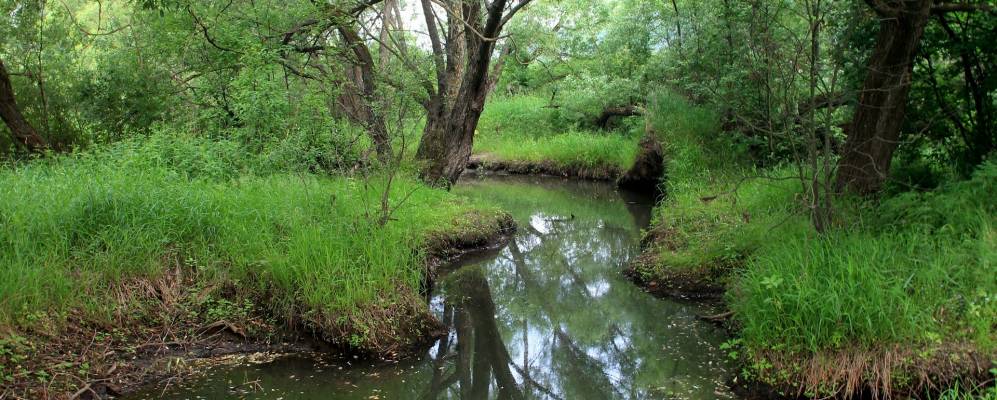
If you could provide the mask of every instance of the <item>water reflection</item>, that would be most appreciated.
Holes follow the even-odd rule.
[[[731,375],[722,352],[716,347],[725,339],[719,330],[696,319],[695,315],[705,312],[696,306],[654,299],[620,277],[620,266],[636,254],[641,226],[651,218],[648,200],[619,194],[610,185],[549,179],[508,177],[473,180],[454,189],[463,194],[492,201],[513,213],[521,228],[511,244],[500,251],[470,259],[455,267],[441,280],[430,304],[451,332],[432,347],[424,359],[393,365],[363,365],[341,370],[326,366],[315,373],[316,360],[288,359],[267,365],[230,368],[174,391],[172,398],[186,398],[387,399],[710,399],[734,397],[724,384]],[[264,390],[240,394],[226,388],[256,378]]]

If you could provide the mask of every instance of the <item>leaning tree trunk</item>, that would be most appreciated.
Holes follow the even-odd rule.
[[[16,103],[9,75],[4,65],[2,60],[0,60],[0,116],[11,132],[15,141],[24,146],[30,151],[35,152],[41,151],[48,147],[48,143],[42,138],[28,121],[24,117]]]
[[[878,191],[888,175],[892,155],[898,146],[900,133],[904,119],[914,59],[920,39],[930,16],[931,0],[909,0],[881,1],[867,0],[880,16],[880,27],[873,52],[868,63],[867,74],[860,94],[857,108],[849,129],[842,156],[838,163],[836,188],[840,192],[850,192],[858,194],[870,194]]]
[[[496,44],[494,40],[482,40],[482,36],[486,38],[497,37],[501,27],[506,0],[495,0],[487,9],[484,26],[475,18],[467,20],[468,28],[481,34],[463,33],[463,41],[457,39],[447,46],[448,64],[444,70],[442,44],[436,39],[432,41],[439,88],[426,104],[428,112],[426,126],[416,156],[417,160],[423,163],[421,177],[427,183],[437,186],[448,187],[457,181],[467,164],[471,154],[473,139],[489,89],[489,73],[492,56]],[[463,7],[460,15],[470,16],[479,14],[482,1],[461,2]],[[431,17],[426,19],[431,38],[437,37],[435,25]],[[430,2],[423,0],[423,5],[428,9]],[[525,5],[529,1],[520,1]]]

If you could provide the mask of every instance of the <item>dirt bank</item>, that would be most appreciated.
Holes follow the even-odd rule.
[[[472,212],[428,234],[422,252],[426,255],[425,284],[423,288],[398,287],[400,294],[392,304],[374,304],[357,313],[363,317],[331,318],[304,313],[289,321],[275,319],[266,298],[239,302],[241,287],[252,282],[230,282],[223,287],[204,287],[196,270],[189,267],[178,254],[164,257],[168,272],[154,279],[135,279],[115,288],[122,313],[113,317],[116,327],[92,323],[84,311],[73,311],[62,325],[41,323],[39,328],[26,332],[3,332],[0,336],[0,399],[74,399],[103,398],[130,392],[144,386],[187,376],[215,364],[237,362],[245,358],[271,357],[277,354],[319,352],[351,357],[402,358],[421,351],[446,330],[430,312],[422,293],[432,287],[438,266],[453,261],[468,251],[499,246],[508,241],[516,227],[511,215],[500,212]]]
[[[466,168],[472,172],[497,172],[521,175],[543,175],[595,180],[615,181],[625,173],[620,167],[613,165],[585,166],[579,165],[567,165],[547,160],[543,161],[514,161],[497,159],[487,154],[476,154],[471,157]]]
[[[693,268],[678,268],[663,264],[659,256],[662,251],[674,251],[674,244],[668,239],[669,232],[664,232],[660,229],[651,229],[641,241],[641,254],[633,261],[624,267],[623,273],[629,279],[649,293],[658,297],[664,297],[688,300],[698,300],[721,299],[726,291],[726,286],[732,266],[722,265],[704,265]]]

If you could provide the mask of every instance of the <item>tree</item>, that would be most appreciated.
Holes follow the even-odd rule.
[[[339,103],[343,105],[351,119],[365,127],[374,144],[376,154],[381,163],[390,163],[393,153],[383,114],[374,108],[373,101],[377,88],[375,81],[374,61],[368,48],[351,24],[338,24],[337,29],[345,44],[354,57],[346,68],[347,82],[344,86],[344,93],[340,96]],[[382,65],[387,61],[382,53]]]
[[[16,142],[24,146],[31,152],[38,152],[48,148],[48,144],[46,140],[40,136],[31,124],[25,119],[16,102],[9,74],[2,60],[0,60],[0,116],[9,129]]]
[[[879,190],[888,173],[893,153],[897,147],[904,118],[914,59],[920,39],[930,16],[932,0],[905,1],[901,0],[867,0],[868,5],[873,9],[879,18],[879,30],[873,51],[869,59],[865,80],[859,95],[855,113],[849,129],[842,156],[838,163],[836,183],[837,190],[865,194],[873,193]]]
[[[431,46],[436,79],[435,85],[424,85],[430,95],[424,103],[427,111],[427,122],[416,156],[423,164],[421,178],[432,185],[448,186],[457,180],[469,160],[474,135],[492,80],[496,78],[490,71],[494,52],[504,25],[532,0],[520,0],[514,5],[508,0],[495,0],[489,3],[484,0],[449,0],[439,2],[446,11],[448,28],[443,36],[437,24],[436,12],[430,0],[421,0]]]
[[[870,194],[878,191],[888,176],[893,154],[900,142],[900,134],[904,122],[914,63],[920,41],[932,14],[939,15],[943,28],[948,26],[943,14],[953,12],[993,11],[988,3],[948,3],[929,0],[865,0],[879,18],[879,29],[873,51],[869,59],[865,78],[841,157],[837,167],[836,189],[840,192],[850,192],[860,194]],[[989,136],[983,135],[978,142],[969,141],[968,146],[991,147]],[[984,116],[983,125],[988,127],[987,110],[980,108],[977,113]],[[962,63],[969,64],[971,55],[961,52]],[[970,70],[966,77],[968,85],[975,80]],[[977,101],[979,107],[985,101]]]

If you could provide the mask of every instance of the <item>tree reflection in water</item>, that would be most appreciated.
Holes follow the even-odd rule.
[[[510,245],[497,254],[457,266],[443,281],[439,296],[443,301],[442,318],[451,328],[451,335],[439,342],[432,352],[433,377],[423,399],[547,398],[566,399],[654,398],[706,398],[731,397],[723,383],[729,375],[722,355],[716,347],[724,339],[719,331],[696,320],[697,307],[653,299],[619,276],[620,265],[636,254],[641,225],[648,222],[651,208],[639,198],[621,196],[605,184],[562,182],[552,188],[548,183],[544,197],[508,196],[530,190],[519,179],[507,178],[470,184],[461,191],[493,200],[515,213],[521,229]]]
[[[502,399],[711,399],[732,397],[724,383],[731,376],[723,353],[716,347],[726,339],[718,329],[698,320],[695,315],[708,312],[695,305],[655,299],[625,280],[619,272],[623,264],[637,253],[640,229],[650,218],[649,202],[616,193],[610,185],[539,178],[489,178],[461,183],[455,190],[466,195],[490,201],[513,213],[521,227],[513,242],[499,251],[481,255],[453,267],[440,281],[430,305],[451,332],[434,345],[425,358],[396,364],[362,363],[352,360],[349,369],[303,357],[281,359],[265,365],[246,365],[214,371],[201,380],[164,390],[158,389],[131,398],[214,399]],[[264,390],[248,394],[231,390],[241,382],[257,382]]]

